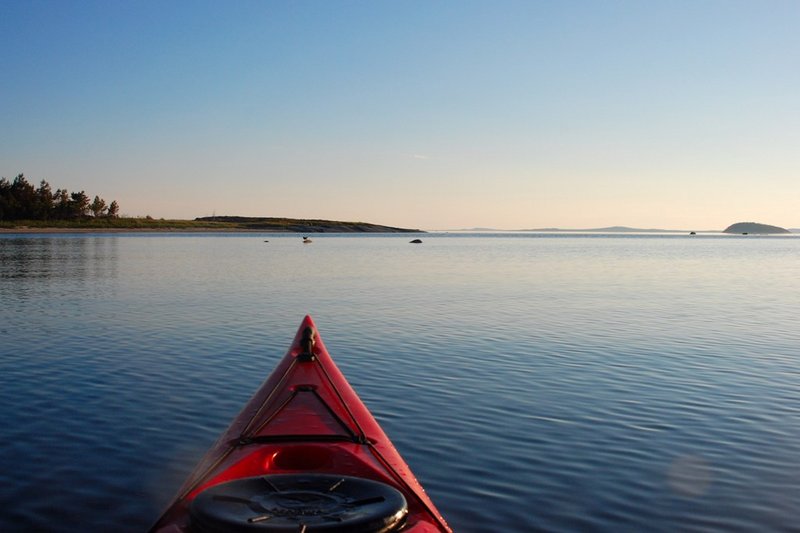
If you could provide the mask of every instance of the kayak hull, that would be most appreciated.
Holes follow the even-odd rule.
[[[150,531],[156,532],[211,531],[232,529],[197,525],[201,520],[214,521],[206,515],[234,512],[229,510],[199,508],[213,501],[233,501],[230,507],[247,514],[241,531],[281,531],[279,521],[297,522],[295,526],[284,531],[357,531],[356,527],[343,524],[347,516],[358,514],[360,518],[395,498],[393,490],[403,495],[405,510],[383,509],[379,511],[400,518],[386,529],[366,529],[362,531],[447,532],[451,530],[394,446],[330,357],[310,316],[306,316],[285,356],[184,483],[177,496]],[[238,504],[242,492],[258,486],[274,486],[273,481],[288,482],[291,476],[301,487],[277,491],[282,500],[292,500],[289,506],[302,507],[297,517],[287,517],[288,511],[275,511],[270,495],[256,494],[245,504]],[[387,491],[382,497],[347,497],[343,492],[360,483],[366,487],[384,486]],[[314,496],[308,486],[327,482],[328,476],[347,478],[347,482],[331,483],[332,490]],[[217,496],[215,500],[202,494],[228,489],[236,492],[237,496]],[[335,517],[335,524],[316,524],[313,520]],[[333,498],[349,510],[333,511]],[[360,506],[357,513],[352,510],[353,505]]]

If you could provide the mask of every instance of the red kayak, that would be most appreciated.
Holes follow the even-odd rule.
[[[328,532],[373,533],[396,532],[420,533],[452,531],[381,428],[334,363],[317,334],[312,318],[306,315],[287,354],[194,471],[151,531],[163,533],[194,532],[206,533],[237,532]]]

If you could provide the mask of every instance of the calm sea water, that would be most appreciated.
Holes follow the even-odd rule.
[[[283,355],[303,316],[310,312],[335,360],[386,430],[456,531],[798,531],[800,520],[800,242],[797,237],[645,235],[425,235],[423,245],[410,245],[410,236],[315,236],[312,245],[302,245],[298,235],[117,235],[1,236],[0,248],[0,531],[142,531],[151,524],[191,469]]]

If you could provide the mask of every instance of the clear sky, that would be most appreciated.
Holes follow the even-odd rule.
[[[348,220],[427,229],[635,226],[680,229],[720,229],[739,220],[800,228],[800,3],[796,1],[399,1],[72,1],[0,0],[0,175],[10,178],[23,171],[32,183],[46,178],[52,185],[119,201],[122,214],[174,218],[229,214]]]

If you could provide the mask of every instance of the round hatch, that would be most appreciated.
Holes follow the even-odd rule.
[[[406,499],[397,489],[383,483],[357,477],[315,474],[295,475],[271,475],[243,478],[213,486],[200,493],[190,504],[192,530],[202,533],[243,532],[269,532],[304,533],[323,532],[386,533],[400,529],[408,512]]]

